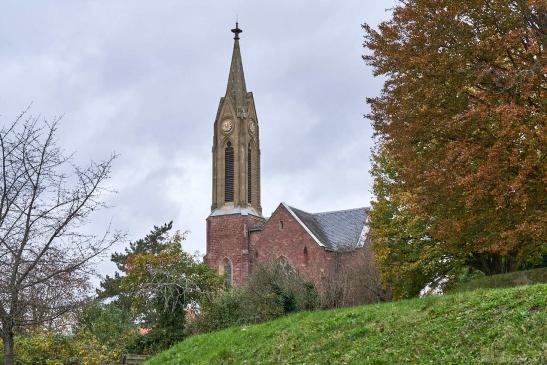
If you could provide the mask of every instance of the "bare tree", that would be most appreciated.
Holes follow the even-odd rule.
[[[390,291],[386,290],[381,281],[380,273],[371,246],[371,242],[367,241],[364,247],[356,250],[351,247],[341,249],[336,255],[334,273],[322,278],[321,306],[327,308],[332,308],[358,305],[367,303],[374,303],[389,300],[391,297]]]
[[[109,228],[102,237],[80,232],[91,212],[104,206],[100,199],[105,191],[104,183],[109,177],[113,156],[101,163],[92,163],[83,169],[74,165],[71,160],[57,145],[55,136],[60,118],[48,122],[40,118],[28,117],[28,108],[11,124],[0,129],[0,167],[2,171],[0,185],[0,333],[3,340],[5,365],[14,365],[14,334],[26,328],[52,322],[71,311],[87,297],[89,277],[92,273],[93,261],[120,238],[118,234],[111,234]]]

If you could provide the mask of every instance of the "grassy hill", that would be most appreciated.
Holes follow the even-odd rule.
[[[146,365],[213,364],[480,364],[502,363],[507,364],[544,364],[547,358],[547,283],[506,289],[484,289],[454,293],[449,295],[326,311],[303,312],[259,325],[237,327],[213,333],[191,337],[149,360]]]

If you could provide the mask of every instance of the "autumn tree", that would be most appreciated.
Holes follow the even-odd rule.
[[[85,233],[80,229],[92,212],[102,207],[101,197],[105,191],[105,183],[109,177],[113,157],[99,163],[92,163],[86,168],[76,167],[55,142],[59,119],[48,122],[22,113],[14,122],[0,128],[0,191],[0,333],[3,340],[5,365],[14,365],[14,333],[46,323],[50,324],[76,307],[87,297],[88,279],[92,269],[93,261],[120,237],[107,233],[99,237]]]
[[[130,257],[137,255],[154,255],[158,254],[164,249],[169,237],[169,233],[173,226],[173,221],[159,226],[154,226],[151,232],[144,237],[129,243],[129,247],[125,248],[123,253],[116,252],[111,255],[111,260],[116,266],[117,270],[113,276],[108,275],[100,282],[100,288],[96,290],[97,294],[99,300],[107,299],[114,302],[120,308],[130,313],[133,300],[132,294],[122,288],[123,275],[127,274],[129,270],[128,266]]]
[[[524,265],[540,262],[545,252],[547,217],[545,213],[546,192],[545,179],[546,63],[544,53],[547,24],[547,3],[543,0],[406,0],[394,6],[392,18],[380,24],[377,29],[364,24],[366,53],[363,59],[373,67],[375,75],[383,75],[386,80],[380,96],[368,99],[377,140],[397,164],[397,175],[393,186],[405,200],[404,205],[410,215],[422,218],[427,224],[427,233],[439,244],[438,248],[443,256],[464,260],[463,264],[490,274],[516,270]]]
[[[147,334],[138,338],[128,347],[136,352],[154,353],[171,345],[185,336],[186,310],[188,306],[203,305],[211,293],[217,291],[222,287],[223,279],[210,269],[207,265],[183,250],[182,244],[185,239],[185,234],[178,232],[171,234],[172,222],[161,226],[157,226],[143,238],[131,243],[124,253],[114,253],[111,260],[116,264],[121,273],[116,273],[114,277],[108,277],[102,282],[99,297],[104,299],[109,298],[114,299],[114,303],[131,312],[134,321],[141,326],[150,330]]]
[[[371,172],[374,179],[373,191],[375,196],[369,216],[368,222],[370,229],[369,236],[373,244],[376,259],[385,285],[390,288],[394,299],[408,298],[418,295],[422,289],[428,286],[438,288],[447,283],[447,279],[457,276],[461,260],[456,256],[444,252],[441,242],[433,239],[430,230],[432,225],[428,217],[424,217],[414,214],[414,198],[402,188],[397,163],[382,146],[378,145],[373,156],[373,165]]]

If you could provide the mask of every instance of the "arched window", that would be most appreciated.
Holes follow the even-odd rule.
[[[276,259],[276,263],[282,270],[282,271],[288,274],[288,273],[292,273],[294,270],[294,268],[286,256],[280,256]]]
[[[248,167],[247,165],[248,170],[247,177],[247,193],[248,203],[252,203],[252,154],[251,143],[249,143],[248,146],[248,152],[247,161]]]
[[[221,275],[225,275],[225,285],[227,286],[231,286],[232,284],[232,266],[230,261],[228,258],[224,258],[220,264],[219,267],[219,274]]]
[[[228,142],[225,151],[225,202],[234,202],[234,150],[231,143],[232,142]]]
[[[303,250],[304,260],[305,265],[308,265],[309,263],[309,256],[307,246],[305,246]]]

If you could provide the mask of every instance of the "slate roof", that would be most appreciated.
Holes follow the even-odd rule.
[[[350,251],[363,246],[368,230],[366,223],[368,216],[368,208],[363,208],[317,213],[309,213],[299,209],[284,204],[287,209],[292,213],[321,246],[333,251]]]

